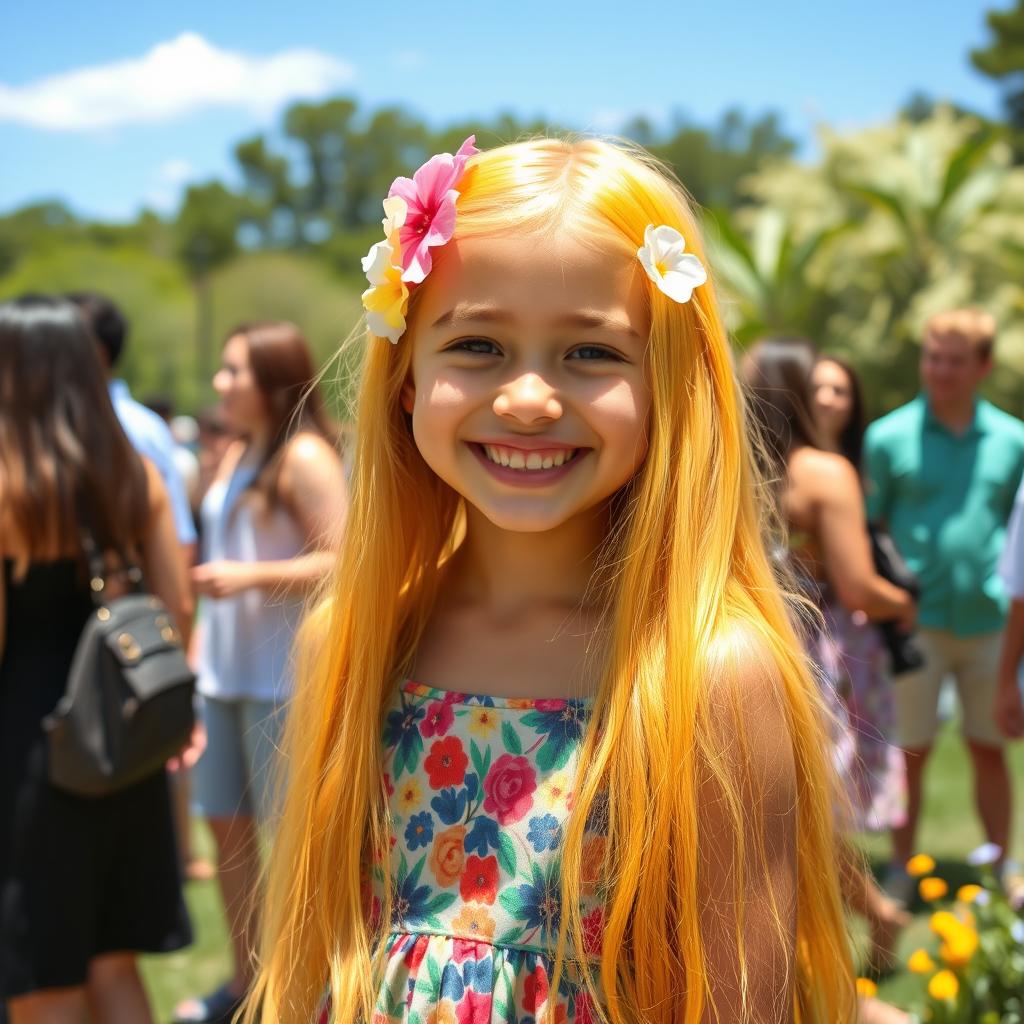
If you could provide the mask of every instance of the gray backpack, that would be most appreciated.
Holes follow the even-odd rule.
[[[54,786],[80,796],[104,796],[160,771],[168,758],[180,752],[188,743],[194,723],[193,700],[195,677],[186,661],[179,633],[160,599],[143,591],[140,568],[122,557],[134,590],[104,603],[105,578],[103,564],[90,535],[83,535],[83,545],[89,561],[94,612],[90,615],[77,644],[63,697],[42,723],[49,742],[49,779]]]

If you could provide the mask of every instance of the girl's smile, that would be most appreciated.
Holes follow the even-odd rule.
[[[604,501],[631,478],[647,454],[646,430],[650,396],[645,359],[648,324],[644,288],[634,259],[600,253],[562,229],[543,236],[472,237],[449,243],[425,284],[404,342],[414,345],[411,375],[403,394],[419,450],[432,469],[496,526],[519,533],[551,530]]]
[[[470,442],[469,446],[495,478],[513,486],[542,487],[563,479],[590,450],[582,447],[551,447],[549,441],[543,448],[526,448],[508,445]]]

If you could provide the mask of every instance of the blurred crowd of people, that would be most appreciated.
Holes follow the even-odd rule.
[[[116,373],[129,328],[121,311],[104,295],[77,293],[65,296],[29,296],[0,304],[0,968],[0,1006],[7,1002],[10,1023],[151,1020],[134,955],[183,948],[193,937],[181,894],[182,879],[217,878],[233,940],[234,974],[211,993],[197,993],[176,1009],[177,1022],[228,1022],[250,984],[262,835],[275,814],[274,758],[291,687],[289,652],[306,600],[331,569],[345,516],[346,486],[337,430],[325,412],[309,347],[293,323],[242,324],[226,339],[213,383],[219,402],[194,419],[178,416],[166,398],[140,404]],[[837,811],[847,830],[892,831],[892,864],[880,888],[850,861],[846,901],[871,924],[873,967],[886,970],[913,892],[904,865],[915,849],[927,759],[935,741],[941,682],[951,676],[961,699],[963,735],[974,767],[976,806],[988,840],[1007,850],[1013,800],[1003,745],[1024,733],[1018,670],[1024,647],[1024,500],[1017,495],[1024,467],[1024,425],[978,396],[994,359],[995,323],[979,310],[955,310],[932,318],[923,334],[920,396],[866,428],[864,395],[853,366],[799,338],[766,337],[740,361],[765,473],[781,516],[775,560],[806,606],[805,644],[834,710],[833,761],[846,785],[847,806]],[[49,785],[42,720],[60,700],[80,632],[94,609],[80,538],[83,515],[105,553],[109,586],[124,586],[122,552],[142,564],[146,585],[174,615],[196,672],[200,727],[168,780],[163,772],[108,797],[83,799]],[[207,864],[192,848],[191,815],[204,818],[213,836],[217,864]],[[1007,885],[1022,885],[1015,864],[1004,859]]]

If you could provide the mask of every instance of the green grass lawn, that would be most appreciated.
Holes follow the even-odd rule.
[[[928,776],[926,805],[919,843],[920,850],[929,853],[939,862],[938,873],[955,885],[970,880],[971,870],[963,863],[964,855],[985,840],[972,811],[970,772],[966,754],[955,733],[947,727],[935,751]],[[143,959],[143,973],[152,998],[159,1024],[169,1021],[172,1007],[182,998],[211,991],[227,977],[230,963],[225,920],[215,882],[189,883],[187,894],[196,940],[192,948],[179,953]],[[912,1009],[921,987],[917,977],[901,971],[880,985],[880,996],[902,1007]],[[903,960],[914,950],[928,941],[927,914],[922,907],[921,912],[901,938],[899,949]],[[1011,751],[1012,769],[1017,788],[1015,804],[1023,807],[1021,796],[1024,792],[1024,744],[1015,744]],[[889,853],[888,840],[881,836],[864,837],[863,846],[873,863],[885,863]],[[1016,814],[1014,854],[1024,860],[1024,813]],[[209,851],[209,838],[202,826],[197,828],[197,839],[201,849]]]

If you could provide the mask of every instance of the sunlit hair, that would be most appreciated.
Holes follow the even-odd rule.
[[[762,809],[747,798],[741,707],[743,681],[715,681],[733,636],[753,637],[774,663],[779,702],[791,735],[797,786],[796,975],[780,988],[793,992],[794,1006],[780,1017],[831,1024],[852,1019],[854,999],[843,916],[836,886],[833,796],[822,710],[763,543],[754,468],[728,342],[710,284],[680,306],[649,286],[651,401],[647,460],[613,502],[612,525],[593,586],[606,602],[606,638],[591,726],[585,734],[575,805],[565,830],[562,859],[562,921],[554,973],[585,962],[580,915],[581,848],[586,817],[600,791],[607,793],[607,905],[599,980],[605,1019],[617,1023],[700,1021],[716,966],[704,947],[699,902],[701,801],[715,791],[732,830],[735,890],[721,896],[734,909],[744,993],[749,950],[742,940],[746,894],[755,885],[770,893],[768,854],[762,841]],[[351,509],[333,590],[306,622],[286,747],[289,790],[272,860],[258,978],[248,1007],[249,1021],[308,1024],[328,983],[338,1024],[370,1020],[382,968],[381,937],[368,920],[360,891],[370,854],[388,849],[387,805],[381,774],[381,715],[397,681],[408,673],[438,590],[440,568],[460,538],[462,499],[431,471],[418,453],[399,394],[412,360],[409,333],[396,346],[369,338],[358,400]],[[539,140],[496,149],[473,158],[461,186],[456,237],[563,229],[607,252],[634,258],[647,224],[667,224],[682,230],[688,250],[704,258],[695,219],[681,189],[645,155],[603,142]],[[710,704],[713,689],[736,722],[730,750],[724,749]],[[773,907],[775,952],[792,942],[792,908]]]

